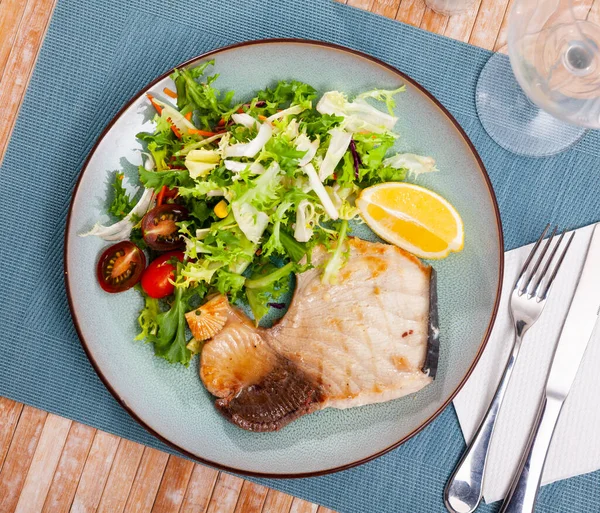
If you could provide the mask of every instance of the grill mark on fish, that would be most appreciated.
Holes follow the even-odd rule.
[[[363,258],[369,269],[371,273],[371,280],[376,278],[383,273],[388,269],[388,264],[383,258],[371,256],[367,256]]]

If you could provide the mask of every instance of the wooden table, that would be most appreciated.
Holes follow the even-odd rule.
[[[188,461],[97,430],[93,428],[0,397],[0,512],[106,512],[110,513],[127,512],[294,513],[326,513],[330,510]],[[0,162],[3,156],[56,0],[0,0],[0,102],[3,120],[0,126]],[[423,0],[346,0],[348,4],[414,25],[427,30],[496,51],[506,44],[507,11],[513,0],[477,0],[470,12],[448,18],[426,8]],[[579,7],[600,19],[600,0],[574,0]]]

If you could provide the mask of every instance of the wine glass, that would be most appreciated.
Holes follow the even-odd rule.
[[[530,156],[547,156],[563,151],[577,142],[587,130],[600,128],[600,26],[590,20],[590,8],[570,0],[514,0],[508,23],[508,51],[510,60],[500,53],[493,55],[483,69],[477,85],[476,101],[479,117],[488,134],[502,147],[515,153]]]

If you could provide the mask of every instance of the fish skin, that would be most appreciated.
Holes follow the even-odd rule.
[[[315,267],[298,276],[296,288],[289,310],[279,323],[268,329],[254,327],[245,315],[230,306],[226,326],[205,345],[201,356],[200,375],[208,391],[219,398],[215,406],[231,422],[249,431],[272,431],[280,429],[298,417],[326,407],[346,408],[392,400],[418,391],[431,382],[433,377],[422,371],[426,356],[429,333],[430,288],[431,268],[412,255],[394,246],[349,238],[349,260],[339,273],[337,284],[327,285],[321,282],[321,265],[329,256],[324,248],[315,248],[312,261]]]

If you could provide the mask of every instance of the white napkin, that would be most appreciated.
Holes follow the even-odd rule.
[[[554,348],[570,303],[593,229],[592,225],[577,230],[571,246],[554,284],[541,317],[525,336],[520,354],[498,419],[487,466],[483,491],[485,501],[489,503],[504,498],[531,428],[549,369]],[[600,431],[600,330],[596,328],[558,422],[545,467],[542,482],[544,484],[600,469],[600,444],[598,438]],[[528,245],[505,253],[505,276],[499,313],[489,342],[471,377],[453,402],[465,440],[470,440],[486,410],[497,386],[512,344],[513,331],[509,315],[508,300],[516,277],[532,246]]]

